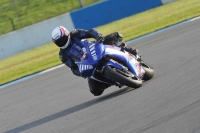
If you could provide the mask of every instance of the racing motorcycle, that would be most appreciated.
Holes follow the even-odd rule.
[[[80,41],[76,41],[76,43],[72,45],[71,49],[70,50],[70,57],[74,60],[78,67],[80,72],[83,77],[91,78],[105,84],[114,85],[115,85],[119,87],[126,85],[125,86],[136,88],[141,87],[144,80],[145,81],[151,79],[154,75],[154,70],[151,66],[146,63],[139,57],[137,57],[123,50],[122,49],[122,48],[115,45],[106,45],[102,43],[99,43],[95,41],[83,40]]]

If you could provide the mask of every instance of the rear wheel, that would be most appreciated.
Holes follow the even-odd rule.
[[[114,81],[130,87],[137,88],[142,86],[142,80],[138,79],[134,79],[131,77],[127,76],[127,73],[122,71],[115,68],[113,68],[109,66],[108,65],[105,69],[104,74],[110,79]]]

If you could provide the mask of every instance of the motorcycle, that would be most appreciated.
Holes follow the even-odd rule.
[[[83,40],[79,41],[76,41],[76,43],[72,45],[71,49],[70,50],[70,56],[74,61],[75,59],[75,64],[77,65],[82,76],[85,77],[104,83],[104,84],[115,85],[119,87],[126,86],[136,88],[141,87],[144,80],[145,81],[151,79],[154,75],[154,69],[140,58],[133,55],[123,50],[122,49],[122,48],[115,45],[106,45],[102,43],[99,43],[95,41]]]

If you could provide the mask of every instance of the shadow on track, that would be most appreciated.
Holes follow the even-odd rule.
[[[32,122],[10,130],[3,133],[11,133],[15,132],[16,133],[24,131],[35,127],[46,123],[54,120],[68,115],[75,112],[82,110],[91,106],[100,102],[102,102],[113,98],[117,96],[121,95],[130,91],[134,90],[134,88],[131,88],[127,87],[123,89],[121,89],[119,90],[114,92],[98,98],[89,101],[75,106],[59,112],[46,117],[40,119]]]

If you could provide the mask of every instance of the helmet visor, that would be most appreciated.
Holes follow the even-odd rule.
[[[68,37],[65,33],[65,35],[56,41],[55,44],[59,47],[63,47],[68,41]]]

